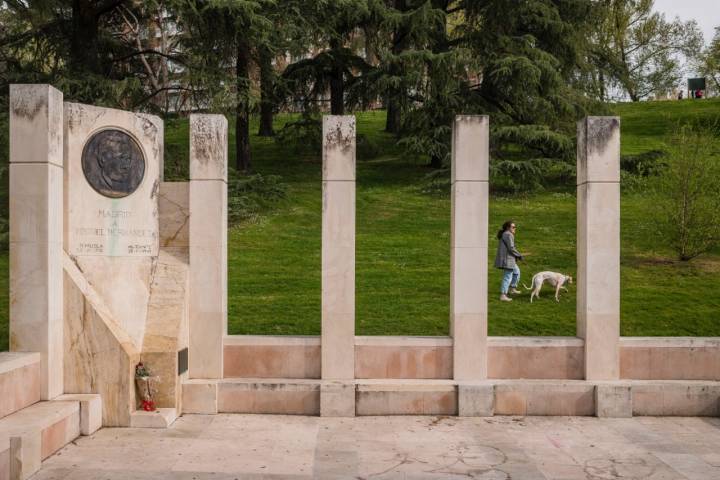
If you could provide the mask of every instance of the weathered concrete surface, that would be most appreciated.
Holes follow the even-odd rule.
[[[521,479],[707,479],[720,478],[720,418],[644,418],[622,419],[521,417],[493,418],[396,417],[323,418],[251,415],[187,416],[179,419],[167,430],[139,429],[104,429],[89,437],[82,437],[45,462],[43,468],[32,480],[136,480],[195,479],[324,478],[437,479],[444,478]]]

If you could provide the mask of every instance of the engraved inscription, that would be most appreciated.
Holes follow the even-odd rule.
[[[124,224],[134,218],[133,212],[124,210],[97,209],[95,215],[99,226],[81,227],[75,227],[73,231],[77,237],[84,239],[76,246],[77,254],[133,255],[152,255],[154,243],[157,237],[157,233],[151,229],[128,226]],[[121,239],[131,243],[121,249],[117,248]]]
[[[94,134],[85,145],[82,154],[82,167],[85,177],[92,188],[102,195],[112,198],[120,198],[128,196],[136,190],[142,181],[145,171],[145,161],[143,153],[134,139],[125,132],[115,129],[107,129]]]

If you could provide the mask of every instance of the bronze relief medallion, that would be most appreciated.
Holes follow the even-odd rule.
[[[101,195],[112,198],[121,198],[132,194],[138,187],[143,179],[145,171],[145,159],[142,151],[136,141],[129,135],[123,131],[116,129],[106,129],[93,134],[84,146],[81,159],[83,172],[88,183]]]

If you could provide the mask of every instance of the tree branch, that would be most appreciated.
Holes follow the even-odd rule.
[[[93,14],[97,17],[99,17],[106,13],[107,13],[122,5],[128,1],[126,0],[106,0],[98,4],[94,9]]]

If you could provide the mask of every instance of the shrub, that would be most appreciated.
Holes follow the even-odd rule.
[[[494,191],[513,193],[537,191],[549,186],[563,186],[574,185],[575,174],[575,166],[562,160],[550,158],[536,158],[527,160],[492,160],[490,166],[491,184]]]
[[[653,211],[660,235],[677,254],[680,260],[687,261],[702,254],[720,244],[720,153],[720,143],[714,132],[706,128],[700,128],[687,125],[678,128],[668,142],[667,166],[654,182]]]
[[[358,134],[357,137],[356,150],[357,148],[357,158],[360,160],[369,160],[377,157],[381,154],[381,150],[378,144],[366,135],[362,134]]]
[[[320,154],[322,146],[322,123],[320,118],[308,115],[304,115],[298,119],[287,123],[275,136],[275,140],[285,148],[288,148],[295,153],[313,153]]]
[[[420,185],[420,190],[422,193],[436,196],[445,197],[449,195],[451,190],[450,168],[442,168],[440,169],[433,170],[425,175]]]
[[[280,201],[286,197],[286,185],[281,182],[281,177],[274,175],[266,175],[256,174],[244,176],[231,169],[228,185],[228,223],[230,227],[245,221],[252,221],[257,219],[260,214],[270,209]]]
[[[653,176],[659,174],[666,167],[667,163],[665,159],[667,152],[660,150],[652,150],[641,154],[631,155],[625,155],[621,156],[620,164],[621,170],[626,173],[643,177]]]

